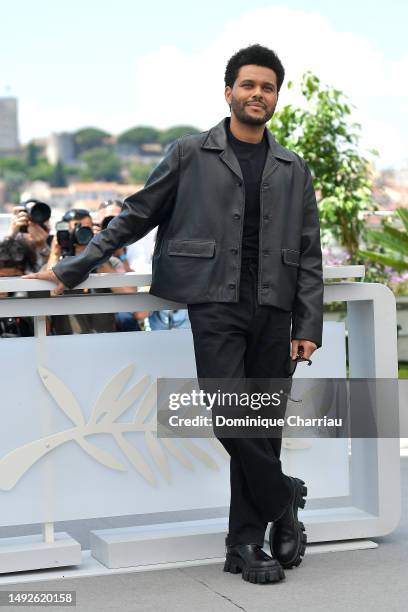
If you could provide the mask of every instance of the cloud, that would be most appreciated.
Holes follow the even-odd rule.
[[[145,123],[163,127],[180,123],[187,123],[206,129],[229,113],[224,97],[224,70],[229,57],[239,48],[257,42],[275,50],[283,62],[286,72],[285,82],[289,80],[299,83],[303,72],[310,69],[324,82],[342,90],[358,108],[353,119],[362,119],[364,148],[377,148],[381,155],[380,165],[403,163],[408,133],[403,117],[408,101],[408,82],[401,77],[408,72],[408,54],[395,61],[390,61],[364,37],[345,31],[336,31],[335,26],[325,17],[315,12],[307,12],[279,6],[249,11],[226,24],[222,32],[203,49],[191,54],[182,51],[175,45],[162,47],[140,58],[135,67],[134,111],[135,123]],[[303,103],[299,91],[288,90],[285,83],[280,94],[279,106],[288,103]]]
[[[408,80],[402,77],[408,72],[408,53],[391,61],[366,38],[347,31],[336,31],[336,24],[317,12],[294,10],[279,5],[266,8],[250,10],[226,23],[216,36],[195,52],[187,53],[175,42],[134,58],[119,57],[122,80],[99,82],[96,76],[90,88],[89,80],[82,84],[77,73],[77,91],[62,91],[59,98],[32,96],[20,98],[20,131],[23,141],[36,136],[46,136],[52,131],[68,131],[91,125],[100,127],[116,134],[134,125],[149,124],[162,128],[177,124],[192,124],[204,130],[209,128],[230,112],[224,98],[224,70],[229,57],[240,48],[257,41],[277,51],[286,69],[286,78],[280,94],[278,108],[288,103],[305,104],[298,88],[288,90],[286,84],[289,79],[299,85],[302,73],[310,69],[325,83],[342,90],[357,108],[352,119],[362,123],[362,149],[377,148],[381,154],[380,165],[399,165],[404,161],[408,131],[406,117],[408,106]],[[199,21],[190,26],[196,28],[197,42],[202,42]],[[126,69],[121,72],[125,61]]]

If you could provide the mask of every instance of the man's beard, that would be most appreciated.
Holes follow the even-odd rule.
[[[246,103],[241,103],[237,102],[236,98],[232,97],[231,102],[231,108],[239,121],[244,124],[258,126],[263,125],[269,121],[272,117],[276,108],[274,106],[269,112],[264,109],[264,114],[259,116],[255,116],[249,115],[246,111]]]

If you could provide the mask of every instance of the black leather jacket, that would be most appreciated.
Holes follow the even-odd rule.
[[[240,267],[245,198],[243,177],[236,157],[228,143],[225,118],[209,131],[178,139],[149,177],[144,188],[125,199],[122,212],[112,220],[108,227],[95,236],[81,255],[60,261],[53,269],[58,278],[70,289],[87,278],[91,270],[109,258],[116,249],[137,241],[158,225],[156,241],[153,254],[151,294],[183,303],[218,302],[237,302],[239,298]],[[260,201],[258,304],[273,305],[292,312],[292,339],[309,339],[321,347],[323,316],[323,295],[322,262],[318,210],[310,172],[303,159],[295,153],[279,145],[267,129],[269,148],[261,182]]]

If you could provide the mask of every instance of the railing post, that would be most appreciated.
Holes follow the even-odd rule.
[[[37,339],[37,365],[45,365],[46,361],[46,354],[47,350],[46,343],[46,339],[47,335],[46,331],[46,316],[42,315],[34,316],[34,335]],[[47,522],[43,524],[42,530],[44,543],[54,543],[54,522]],[[49,432],[48,424],[43,415],[43,425],[47,435]],[[49,479],[46,485],[46,496],[53,493],[49,490],[52,488],[49,484]]]

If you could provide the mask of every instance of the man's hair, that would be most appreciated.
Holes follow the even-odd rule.
[[[123,204],[121,200],[117,199],[109,199],[100,203],[98,209],[99,210],[106,208],[109,206],[114,205],[118,207],[122,208]]]
[[[238,75],[239,70],[242,66],[252,64],[272,69],[276,73],[277,79],[277,89],[279,91],[283,82],[285,73],[284,68],[279,58],[275,52],[268,48],[257,44],[255,44],[241,49],[230,58],[227,64],[224,78],[226,86],[232,87]]]
[[[0,268],[16,268],[24,272],[35,270],[37,259],[36,253],[30,244],[26,240],[22,239],[8,238],[0,242]]]

